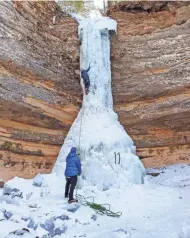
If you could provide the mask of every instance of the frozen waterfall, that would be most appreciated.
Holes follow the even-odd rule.
[[[84,94],[82,107],[67,136],[61,149],[53,170],[59,176],[64,176],[65,164],[66,157],[72,146],[77,147],[80,152],[80,156],[82,163],[83,172],[79,182],[80,186],[93,185],[97,185],[99,189],[104,190],[114,187],[137,183],[142,183],[145,174],[145,170],[140,160],[135,154],[136,149],[131,138],[128,135],[121,124],[119,123],[117,114],[113,110],[113,104],[111,86],[110,53],[110,49],[109,30],[116,30],[117,24],[115,21],[107,17],[99,17],[89,18],[77,17],[79,22],[79,36],[81,41],[80,56],[80,62],[81,68],[86,69],[91,63],[91,68],[89,72],[90,82],[90,91],[88,95]],[[84,86],[81,79],[81,85],[84,91]]]

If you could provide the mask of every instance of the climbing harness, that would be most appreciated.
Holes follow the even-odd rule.
[[[94,197],[90,197],[86,198],[82,195],[76,194],[76,198],[80,204],[81,204],[85,206],[89,206],[90,208],[94,209],[95,212],[100,215],[106,215],[111,217],[115,217],[119,218],[122,214],[122,212],[115,212],[111,211],[111,205],[109,204],[98,204],[94,202]],[[87,199],[91,199],[91,203],[89,200]]]

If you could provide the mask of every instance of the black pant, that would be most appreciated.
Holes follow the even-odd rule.
[[[68,197],[69,194],[69,200],[73,200],[73,194],[75,187],[77,183],[77,176],[72,176],[70,177],[66,177],[67,183],[66,181],[65,192],[65,197]]]

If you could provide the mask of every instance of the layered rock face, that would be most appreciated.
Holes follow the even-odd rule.
[[[43,2],[25,1],[6,2],[2,1],[0,5],[1,20],[0,25],[0,137],[0,177],[8,179],[14,176],[32,177],[39,172],[50,172],[66,135],[81,106],[81,91],[79,83],[79,43],[77,33],[77,23],[70,17],[61,13],[54,2]],[[115,110],[119,114],[119,119],[137,146],[137,153],[143,161],[146,166],[164,165],[177,162],[190,162],[190,11],[189,2],[123,2],[113,6],[108,12],[110,16],[118,21],[118,34],[111,37],[112,50],[111,54],[112,66],[112,85]]]
[[[137,147],[137,153],[142,160],[145,166],[153,166],[170,164],[178,162],[190,163],[190,6],[190,2],[123,2],[116,5],[108,12],[110,16],[117,20],[118,24],[118,35],[112,38],[112,68],[113,90],[115,109],[118,113],[121,122],[125,127],[127,131],[134,141]]]
[[[40,172],[49,172],[53,165],[66,134],[78,112],[81,100],[81,92],[79,82],[79,72],[75,69],[79,69],[79,42],[77,36],[77,24],[72,18],[61,13],[54,2],[47,2],[21,1],[9,2],[1,1],[0,6],[1,19],[0,24],[0,129],[0,177],[8,179],[15,175],[27,177],[31,177]]]

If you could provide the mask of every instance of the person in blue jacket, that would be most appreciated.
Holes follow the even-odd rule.
[[[67,154],[66,162],[66,166],[65,173],[66,179],[65,194],[65,198],[69,198],[68,203],[77,202],[77,200],[73,198],[73,195],[75,187],[77,183],[77,178],[78,174],[80,176],[82,171],[81,168],[81,163],[79,158],[76,152],[76,148],[74,147],[72,147],[68,155]]]

